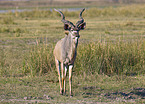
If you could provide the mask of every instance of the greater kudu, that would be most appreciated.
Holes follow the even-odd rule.
[[[81,10],[80,15],[79,14],[80,19],[76,24],[75,26],[72,22],[71,22],[67,20],[65,20],[65,18],[64,14],[60,11],[55,9],[55,11],[59,12],[61,14],[62,20],[61,20],[64,24],[64,29],[68,31],[66,32],[65,33],[65,37],[59,41],[57,43],[54,50],[54,54],[56,66],[58,72],[59,78],[60,90],[60,94],[66,93],[66,87],[65,89],[66,79],[66,75],[68,68],[69,70],[69,80],[70,92],[70,96],[72,96],[72,69],[74,65],[75,57],[76,59],[77,50],[78,40],[80,36],[79,33],[79,31],[84,29],[86,25],[82,16],[82,14],[85,9],[85,8]],[[65,72],[64,70],[65,68]]]

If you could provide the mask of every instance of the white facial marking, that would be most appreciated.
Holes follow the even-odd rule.
[[[78,41],[78,37],[75,37],[75,43],[79,42]]]
[[[77,33],[77,31],[73,31],[73,33]]]

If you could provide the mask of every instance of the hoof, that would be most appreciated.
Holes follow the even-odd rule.
[[[63,95],[63,90],[62,91],[61,89],[60,94]]]
[[[63,95],[66,95],[66,92],[63,92]]]
[[[70,94],[70,98],[74,97],[73,96],[73,94]]]

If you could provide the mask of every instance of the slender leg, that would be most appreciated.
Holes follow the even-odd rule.
[[[66,77],[68,66],[67,64],[65,67],[64,80],[64,94],[66,94]]]
[[[70,96],[72,96],[72,71],[73,65],[70,65],[69,68],[69,80],[70,92]]]
[[[60,89],[60,94],[62,94],[62,89],[61,80],[60,67],[60,62],[55,58],[56,67],[58,72],[59,79]]]
[[[63,70],[64,72],[64,65],[62,61],[61,65],[61,69],[62,79],[62,95],[63,93],[63,85],[64,79],[64,75]]]

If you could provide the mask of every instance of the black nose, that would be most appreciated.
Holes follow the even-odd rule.
[[[79,38],[81,36],[79,34],[75,36]]]

